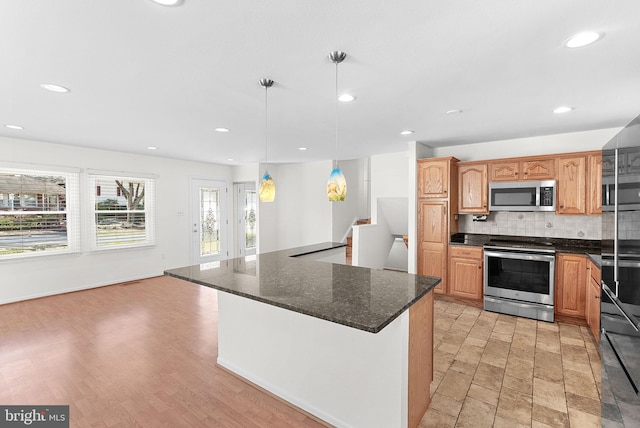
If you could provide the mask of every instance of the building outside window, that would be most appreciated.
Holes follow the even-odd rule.
[[[79,251],[78,180],[79,174],[75,172],[49,171],[45,170],[9,168],[0,167],[0,259]]]

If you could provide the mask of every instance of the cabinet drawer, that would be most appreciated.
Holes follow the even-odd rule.
[[[466,258],[478,260],[482,260],[483,256],[483,248],[470,246],[453,245],[449,247],[449,256],[451,257]]]

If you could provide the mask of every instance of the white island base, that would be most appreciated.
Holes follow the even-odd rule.
[[[218,292],[218,364],[230,371],[334,426],[340,427],[393,428],[417,427],[430,402],[430,386],[433,376],[433,292],[432,290],[380,331],[374,334],[224,292]]]

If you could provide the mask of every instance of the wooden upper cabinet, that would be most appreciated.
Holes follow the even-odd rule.
[[[458,213],[484,214],[488,214],[488,167],[485,162],[480,164],[458,164]]]
[[[500,161],[490,163],[490,181],[506,181],[529,180],[549,180],[555,178],[555,159],[552,158],[546,159],[526,158],[522,158],[518,160]]]
[[[640,152],[636,151],[631,151],[626,154],[626,173],[635,175],[640,174]]]
[[[542,160],[529,160],[521,162],[521,175],[520,179],[527,180],[551,180],[555,178],[555,159],[544,159]]]
[[[425,159],[418,161],[418,198],[447,198],[449,191],[449,173],[450,159]]]
[[[578,156],[574,157],[559,158],[558,163],[557,198],[556,210],[558,214],[586,214],[586,156]]]
[[[602,211],[602,178],[603,160],[601,152],[588,155],[588,172],[587,195],[587,215],[599,215]]]
[[[490,171],[490,181],[514,181],[519,180],[519,162],[516,161],[512,162],[492,162],[489,167]]]

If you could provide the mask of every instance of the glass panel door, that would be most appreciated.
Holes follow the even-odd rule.
[[[191,215],[192,221],[192,263],[197,264],[210,262],[228,258],[227,242],[226,183],[221,181],[193,179],[192,184],[192,211]]]
[[[257,197],[256,186],[254,182],[249,182],[245,183],[234,183],[236,199],[237,233],[237,256],[255,255],[256,251],[257,229]]]

